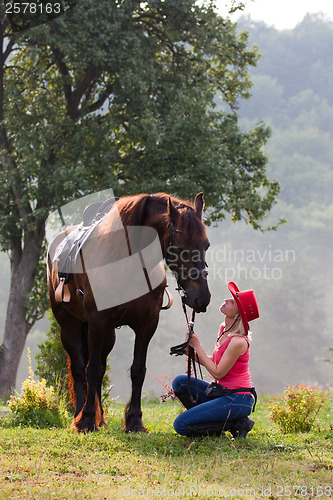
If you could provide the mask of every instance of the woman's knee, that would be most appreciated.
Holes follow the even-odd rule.
[[[181,374],[181,375],[176,376],[172,383],[172,387],[174,391],[178,391],[182,389],[187,388],[187,375],[185,375]]]
[[[181,417],[183,415],[179,415],[175,420],[173,423],[173,426],[176,433],[182,435],[186,435],[187,427],[187,426]]]

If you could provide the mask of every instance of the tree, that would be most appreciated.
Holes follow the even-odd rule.
[[[11,255],[11,283],[3,345],[0,354],[0,395],[13,388],[19,361],[28,332],[46,308],[39,263],[44,250],[45,222],[49,214],[67,202],[85,194],[112,187],[117,196],[127,193],[165,191],[184,197],[192,197],[200,190],[204,191],[212,220],[220,220],[229,211],[235,221],[244,218],[257,229],[274,202],[279,189],[277,181],[269,181],[266,175],[267,159],[261,150],[270,133],[262,123],[249,133],[240,132],[236,110],[239,98],[248,98],[251,84],[247,69],[258,62],[257,50],[247,48],[247,33],[236,34],[236,25],[216,15],[212,2],[200,7],[192,0],[150,0],[146,2],[131,0],[82,0],[76,8],[52,22],[11,37],[3,46],[0,82],[0,137],[1,159],[0,188],[0,247]],[[229,112],[216,112],[213,102],[217,92],[229,106]],[[6,35],[7,21],[2,13],[0,33],[3,41]]]

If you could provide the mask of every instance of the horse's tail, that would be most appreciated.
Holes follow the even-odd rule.
[[[95,397],[95,424],[97,429],[100,426],[105,426],[106,424],[103,413],[103,411],[97,391],[96,390]]]
[[[76,411],[76,397],[74,387],[74,381],[71,370],[71,361],[69,356],[67,353],[67,362],[68,382],[68,389],[70,401],[70,402],[74,407]]]

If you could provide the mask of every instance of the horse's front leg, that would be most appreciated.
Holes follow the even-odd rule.
[[[132,392],[130,401],[126,404],[125,415],[126,432],[147,432],[143,424],[142,420],[141,399],[143,382],[144,382],[146,371],[146,361],[148,346],[150,341],[156,330],[158,322],[158,318],[157,318],[145,324],[139,328],[135,328],[135,339],[133,363],[130,370],[132,386]]]
[[[96,415],[96,424],[102,426],[106,425],[104,412],[102,404],[102,385],[107,365],[107,358],[113,347],[115,342],[115,331],[113,328],[105,337],[103,346],[101,359],[102,365],[102,374],[97,384],[97,391],[98,401],[95,402],[95,406],[99,406],[99,415]]]

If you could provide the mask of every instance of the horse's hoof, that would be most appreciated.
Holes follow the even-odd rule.
[[[99,430],[97,426],[95,424],[93,425],[89,425],[83,426],[85,425],[79,426],[77,426],[77,431],[81,433],[84,433],[95,432]]]
[[[126,429],[125,433],[136,433],[140,432],[148,434],[148,432],[146,428],[142,427],[140,428],[136,428]]]
[[[89,418],[82,416],[78,419],[75,419],[74,423],[75,429],[76,427],[77,432],[84,433],[98,431],[98,427],[97,427],[96,423]]]
[[[147,429],[146,429],[142,423],[142,422],[139,423],[126,425],[126,429],[125,432],[128,433],[138,433],[136,432],[148,433]]]

